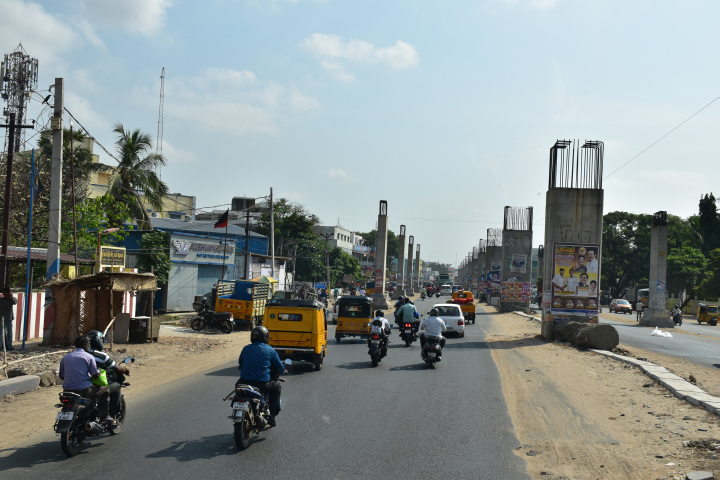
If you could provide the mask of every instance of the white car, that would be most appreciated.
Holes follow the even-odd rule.
[[[460,308],[460,306],[452,304],[437,304],[432,307],[438,310],[438,317],[442,319],[445,323],[447,328],[447,333],[455,333],[460,337],[464,337],[465,326],[465,322],[463,314]]]
[[[442,285],[441,290],[441,295],[452,295],[452,286],[450,285]]]

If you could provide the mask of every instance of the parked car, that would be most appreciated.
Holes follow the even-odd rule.
[[[633,310],[632,306],[629,301],[622,299],[615,299],[610,303],[609,310],[612,313],[625,313],[632,314]]]
[[[460,337],[464,337],[465,329],[465,325],[464,316],[461,310],[460,306],[452,304],[436,304],[432,307],[438,309],[438,317],[442,319],[445,323],[447,328],[447,333],[455,333]]]

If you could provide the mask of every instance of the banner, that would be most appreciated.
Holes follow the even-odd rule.
[[[527,254],[512,254],[511,260],[510,271],[516,273],[526,273],[527,258]]]
[[[531,299],[531,284],[522,282],[502,282],[501,299],[503,301],[513,302],[530,303]]]
[[[552,301],[550,309],[552,314],[568,314],[590,316],[597,316],[599,311],[599,258],[600,246],[596,244],[581,244],[555,243],[553,251],[553,277],[551,281]]]
[[[489,297],[495,294],[500,294],[501,286],[501,261],[491,261],[491,271],[486,274],[485,283],[486,295]]]

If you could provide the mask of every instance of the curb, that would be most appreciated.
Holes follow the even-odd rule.
[[[0,381],[0,399],[8,395],[12,395],[24,393],[35,390],[39,387],[40,377],[35,375],[25,375]]]
[[[685,400],[692,405],[701,406],[710,412],[720,416],[720,397],[712,396],[695,385],[676,375],[665,368],[647,361],[635,359],[604,350],[599,350],[589,349],[593,352],[607,357],[612,358],[637,367],[648,376],[671,392],[678,399]],[[520,312],[512,312],[518,315],[540,322],[541,320],[530,315]]]

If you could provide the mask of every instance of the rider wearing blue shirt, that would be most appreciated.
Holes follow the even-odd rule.
[[[276,425],[275,416],[280,412],[280,401],[281,389],[280,382],[271,379],[271,369],[277,374],[288,374],[276,351],[268,345],[269,337],[269,331],[264,326],[256,326],[251,332],[251,344],[245,346],[241,352],[238,363],[241,371],[241,377],[238,383],[244,383],[258,388],[263,393],[268,395],[271,416],[268,423],[271,427]]]

